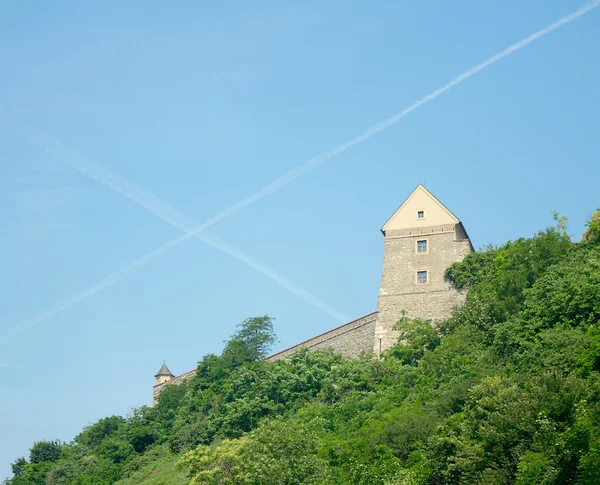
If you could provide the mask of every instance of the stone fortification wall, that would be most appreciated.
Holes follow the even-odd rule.
[[[343,325],[270,356],[266,360],[273,361],[286,358],[293,354],[299,349],[303,347],[307,347],[312,350],[323,348],[331,348],[345,356],[350,357],[358,357],[363,351],[372,352],[372,348],[375,332],[376,312],[372,313]]]
[[[274,361],[288,357],[297,351],[300,347],[307,347],[312,350],[320,348],[332,348],[336,351],[346,356],[353,357],[358,357],[363,351],[371,352],[373,347],[373,341],[375,333],[376,312],[374,312],[310,339],[292,347],[281,351],[266,358],[269,361]],[[157,397],[160,393],[167,385],[180,384],[185,380],[195,375],[196,369],[194,369],[153,387],[153,404],[155,404]]]

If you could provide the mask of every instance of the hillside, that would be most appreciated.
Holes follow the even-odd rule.
[[[415,485],[424,484],[600,484],[600,222],[596,214],[579,244],[568,239],[564,220],[532,237],[471,254],[447,270],[447,277],[458,288],[468,288],[467,302],[436,332],[425,321],[402,319],[397,324],[402,341],[387,351],[381,361],[366,355],[359,359],[348,359],[329,351],[302,351],[285,361],[263,362],[274,340],[271,319],[266,316],[243,321],[220,355],[206,355],[199,363],[196,375],[184,385],[166,387],[154,408],[142,407],[128,417],[110,416],[84,429],[71,443],[45,442],[35,443],[27,460],[21,459],[12,465],[15,476],[7,484],[85,485],[232,484],[272,485],[289,484]]]

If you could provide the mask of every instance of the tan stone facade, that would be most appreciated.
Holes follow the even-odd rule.
[[[375,352],[379,353],[379,342],[381,338],[383,350],[397,342],[398,334],[392,327],[402,316],[403,309],[409,318],[418,317],[430,321],[434,325],[451,316],[453,309],[464,302],[464,294],[454,289],[444,277],[444,272],[452,263],[462,260],[471,250],[470,242],[466,239],[458,239],[454,225],[446,225],[433,228],[423,228],[410,234],[402,234],[395,232],[385,237],[384,256],[380,293],[378,301],[378,314],[376,328]],[[417,241],[426,241],[428,251],[423,253],[416,252]],[[426,282],[420,283],[418,279],[418,272],[426,272]]]

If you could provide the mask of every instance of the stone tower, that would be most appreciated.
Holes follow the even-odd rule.
[[[156,386],[171,380],[171,379],[175,377],[168,368],[164,362],[163,361],[163,365],[155,376],[156,380],[155,385]]]
[[[445,270],[453,263],[462,260],[473,248],[464,227],[457,217],[450,211],[423,186],[419,185],[385,224],[381,229],[384,236],[384,255],[375,334],[375,351],[376,355],[397,342],[398,334],[392,327],[401,318],[403,309],[409,318],[420,318],[430,321],[434,326],[444,319],[450,316],[454,308],[464,302],[464,294],[454,289],[444,277]]]

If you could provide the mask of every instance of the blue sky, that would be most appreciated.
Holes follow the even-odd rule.
[[[174,373],[188,371],[205,353],[221,351],[222,343],[246,317],[268,314],[274,318],[280,349],[340,324],[338,319],[235,258],[192,237],[116,283],[26,328],[32,317],[73,296],[183,233],[150,211],[76,169],[81,160],[143,190],[173,208],[184,220],[202,223],[307,160],[342,143],[395,114],[492,55],[584,5],[568,1],[432,2],[301,2],[243,2],[210,6],[196,2],[152,2],[102,3],[62,2],[58,5],[5,1],[0,6],[0,211],[4,221],[0,228],[0,479],[9,474],[9,464],[39,439],[71,440],[82,427],[102,417],[151,403],[153,376],[165,359]],[[210,227],[211,232],[304,289],[338,313],[355,319],[376,309],[383,248],[381,226],[419,182],[424,184],[463,221],[476,247],[529,235],[552,223],[552,210],[568,216],[572,237],[580,238],[585,221],[600,204],[599,109],[600,7],[494,64],[376,135]]]

